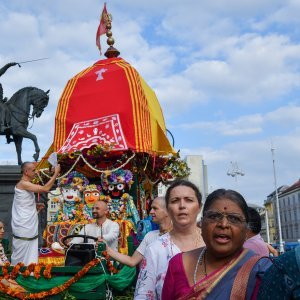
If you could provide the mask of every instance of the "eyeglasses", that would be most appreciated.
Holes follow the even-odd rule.
[[[204,221],[206,221],[210,223],[218,223],[222,222],[223,218],[225,217],[230,224],[235,225],[241,225],[246,222],[245,217],[244,219],[241,215],[233,213],[223,213],[215,211],[208,211],[204,213],[203,217]]]

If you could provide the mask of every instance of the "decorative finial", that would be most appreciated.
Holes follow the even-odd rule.
[[[112,15],[107,13],[105,22],[106,26],[106,29],[107,43],[110,47],[107,50],[104,55],[108,58],[117,57],[120,55],[120,52],[115,48],[113,46],[115,42],[114,37],[113,39],[111,30],[112,26],[111,24],[112,20]]]

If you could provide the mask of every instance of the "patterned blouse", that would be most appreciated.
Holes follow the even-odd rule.
[[[146,250],[142,261],[140,266],[141,268],[138,278],[135,291],[135,300],[160,300],[165,277],[168,267],[169,260],[177,254],[181,252],[180,250],[171,240],[169,233],[166,233],[153,242],[151,244]]]

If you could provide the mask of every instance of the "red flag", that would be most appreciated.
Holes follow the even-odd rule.
[[[104,7],[101,15],[100,22],[96,35],[96,44],[99,49],[101,56],[101,49],[100,40],[100,36],[106,33],[107,31],[106,26],[107,12],[106,7],[106,3],[104,3]]]

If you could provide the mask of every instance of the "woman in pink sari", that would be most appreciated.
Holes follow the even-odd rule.
[[[235,300],[242,299],[256,299],[256,297],[261,277],[271,264],[267,258],[260,259],[250,250],[242,248],[246,237],[248,218],[247,204],[243,197],[238,193],[231,190],[219,189],[209,195],[204,205],[202,224],[202,234],[206,247],[200,248],[176,255],[170,261],[163,288],[162,297],[163,300],[179,299],[181,300],[194,299],[216,299],[221,300],[231,299]]]

